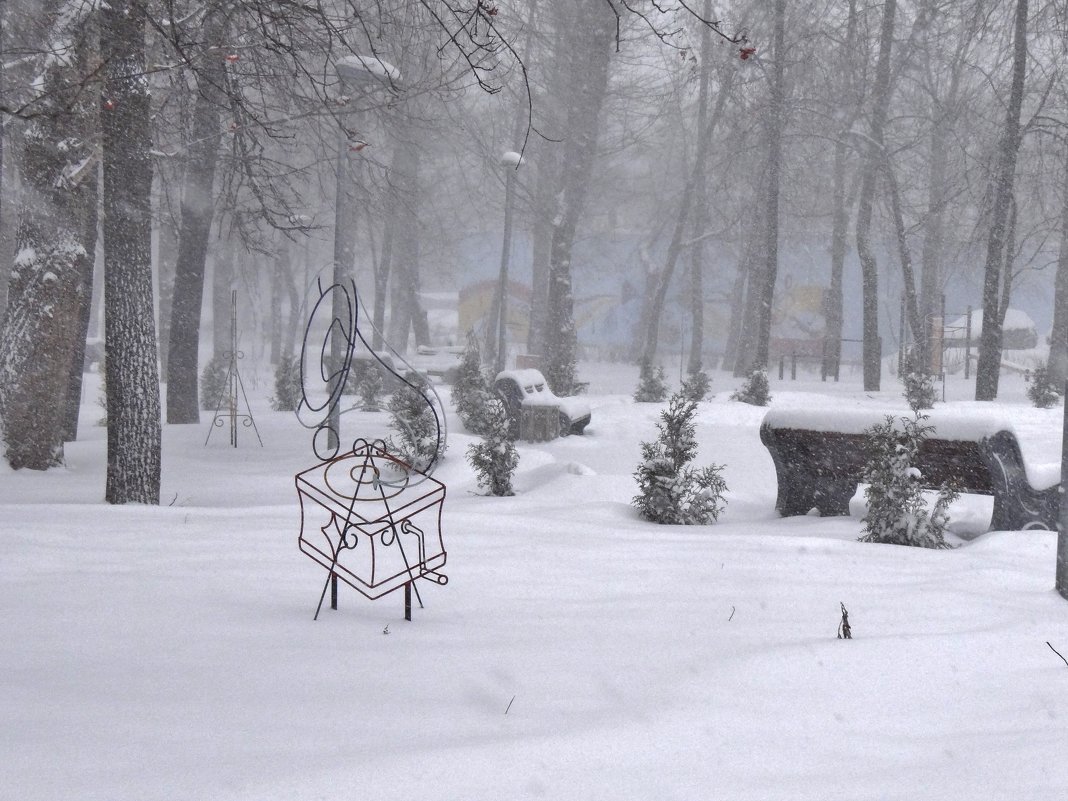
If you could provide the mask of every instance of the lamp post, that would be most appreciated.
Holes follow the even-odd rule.
[[[497,341],[495,359],[495,372],[499,373],[505,369],[506,363],[507,335],[507,286],[513,224],[514,186],[516,171],[522,160],[521,154],[506,150],[501,156],[500,164],[506,169],[504,226],[497,293]]]
[[[332,283],[337,286],[342,284],[353,262],[355,253],[355,229],[349,224],[350,190],[350,154],[362,150],[365,143],[352,141],[347,121],[352,117],[352,111],[344,111],[339,116],[339,132],[337,149],[335,213],[332,276]],[[334,64],[341,86],[366,92],[379,85],[396,92],[402,76],[395,67],[377,57],[354,55],[338,59]],[[341,381],[345,352],[349,345],[338,325],[331,330],[330,355],[330,382]],[[328,447],[333,451],[340,446],[340,404],[332,404],[329,410]],[[343,319],[348,315],[341,292],[335,291],[332,297],[332,316],[335,321]],[[329,388],[330,394],[339,389],[332,383]]]

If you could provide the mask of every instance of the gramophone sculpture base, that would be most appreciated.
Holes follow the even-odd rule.
[[[443,586],[449,579],[439,571],[447,557],[441,537],[441,518],[446,486],[416,471],[386,452],[383,443],[359,441],[352,451],[296,475],[296,487],[301,506],[301,529],[298,541],[300,550],[327,570],[332,608],[337,609],[337,585],[339,580],[370,599],[374,600],[404,587],[406,618],[410,620],[411,593],[415,580],[424,579]]]

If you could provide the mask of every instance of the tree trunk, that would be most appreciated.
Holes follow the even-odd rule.
[[[383,239],[381,255],[375,266],[374,276],[373,341],[373,349],[377,351],[383,349],[385,329],[385,319],[390,275],[392,271],[393,255],[393,247],[396,225],[395,212],[397,203],[391,198],[387,202],[383,233]]]
[[[212,259],[212,358],[217,362],[226,361],[230,346],[231,293],[234,288],[238,257],[238,246],[232,239],[218,239]]]
[[[558,211],[554,216],[550,253],[545,376],[554,393],[564,396],[574,393],[577,338],[573,313],[571,254],[578,223],[584,210],[596,155],[601,110],[607,89],[610,58],[616,35],[615,18],[600,0],[583,0],[578,7],[578,19],[570,30],[574,40],[570,48],[571,68],[567,76],[571,84],[567,104],[567,121]]]
[[[1063,386],[1068,378],[1068,152],[1065,153],[1061,221],[1061,239],[1054,288],[1053,320],[1050,338],[1050,353],[1048,364],[1050,380],[1057,386]]]
[[[63,443],[69,427],[68,410],[77,338],[82,330],[82,298],[90,289],[83,284],[92,271],[92,252],[85,238],[95,211],[97,192],[90,95],[78,92],[80,68],[87,62],[93,39],[81,31],[89,23],[84,13],[61,19],[56,35],[80,41],[74,63],[55,58],[43,71],[44,97],[40,114],[30,124],[20,156],[24,184],[16,236],[16,255],[8,286],[8,303],[0,333],[0,414],[7,462],[14,468],[46,469],[63,461]]]
[[[982,326],[976,374],[976,401],[992,401],[997,397],[1002,349],[1002,330],[999,324],[999,288],[1013,187],[1020,136],[1020,120],[1026,73],[1028,0],[1017,0],[1014,28],[1014,53],[1012,81],[1004,128],[1000,139],[994,176],[993,199],[984,273]]]
[[[752,260],[750,250],[747,246],[743,256],[739,260],[731,290],[730,301],[730,315],[728,325],[727,340],[724,346],[723,363],[724,370],[729,365],[733,365],[736,377],[744,374],[739,371],[743,368],[747,369],[749,365],[743,365],[740,357],[741,341],[743,333],[745,301],[747,294],[747,279]]]
[[[655,363],[660,323],[667,292],[683,245],[683,235],[689,222],[691,208],[699,186],[704,185],[705,167],[711,141],[718,122],[722,115],[733,81],[734,71],[730,71],[719,91],[715,107],[709,117],[708,110],[707,74],[703,77],[699,98],[698,124],[694,167],[683,187],[679,208],[663,267],[656,273],[656,288],[651,302],[641,355],[641,363],[651,365]],[[698,294],[696,302],[703,303],[703,294]],[[700,279],[698,275],[698,289],[700,289]],[[698,360],[700,351],[698,346]]]
[[[102,126],[103,138],[103,198],[105,258],[105,322],[108,423],[108,460],[106,498],[108,503],[159,503],[161,456],[160,404],[151,274],[151,191],[152,179],[150,106],[146,75],[144,8],[130,0],[114,0],[101,10],[101,40],[104,46]]]
[[[387,337],[388,344],[402,355],[407,351],[410,334],[415,330],[417,345],[424,332],[420,330],[423,314],[419,300],[420,217],[420,176],[422,148],[415,131],[406,123],[399,134],[391,169],[391,178],[396,196],[396,220],[393,232],[390,295],[390,312]]]
[[[173,214],[168,210],[163,210],[164,197],[156,204],[159,208],[158,216],[159,220],[157,231],[158,240],[157,257],[159,321],[159,339],[161,346],[161,369],[165,377],[168,373],[170,326],[173,303],[176,263],[179,239],[179,230]]]
[[[78,287],[78,317],[73,339],[73,349],[70,362],[65,417],[65,442],[77,440],[85,362],[85,356],[92,305],[92,292],[94,279],[96,246],[98,237],[99,209],[99,170],[95,164],[86,180],[89,184],[86,190],[86,204],[83,233],[85,255],[79,259],[80,280]],[[99,121],[94,114],[93,126],[98,129]]]
[[[897,0],[886,0],[882,19],[871,115],[870,134],[859,199],[856,226],[857,250],[862,269],[863,315],[863,382],[865,391],[878,391],[881,383],[881,348],[878,320],[878,268],[869,240],[877,175],[885,157],[883,150],[883,135],[890,98],[890,60]]]
[[[766,370],[768,366],[773,299],[778,270],[779,211],[781,184],[783,131],[785,126],[785,91],[784,87],[785,35],[785,14],[786,0],[776,0],[774,31],[774,49],[775,59],[771,82],[771,102],[769,112],[769,138],[768,177],[764,245],[765,266],[762,272],[757,311],[756,347],[753,367]]]
[[[847,200],[846,177],[849,149],[844,137],[855,121],[858,110],[859,99],[853,91],[849,96],[853,99],[835,144],[832,185],[832,223],[830,279],[824,310],[826,324],[823,371],[825,375],[838,375],[840,370],[843,320],[843,281],[845,261],[848,247],[847,240],[850,212]],[[848,6],[847,29],[842,60],[842,74],[839,86],[844,95],[852,86],[857,65],[856,48],[858,18],[856,0],[849,0]]]
[[[205,267],[213,218],[213,189],[219,145],[221,139],[220,106],[224,99],[224,69],[220,49],[225,37],[225,21],[220,12],[206,18],[204,34],[206,45],[205,62],[197,76],[197,94],[193,112],[192,133],[186,152],[187,157],[184,171],[178,248],[168,341],[167,376],[167,422],[173,424],[199,423],[198,375],[200,326],[203,302]]]
[[[269,330],[269,355],[271,366],[278,366],[282,353],[282,296],[287,280],[286,276],[289,270],[288,251],[284,242],[279,242],[276,248],[275,254],[271,259],[270,290],[270,313],[268,322]]]
[[[947,132],[943,113],[936,109],[934,125],[931,133],[928,175],[929,190],[921,254],[920,303],[922,316],[926,324],[924,334],[920,341],[919,360],[925,372],[930,372],[935,362],[933,358],[930,322],[941,315],[941,268],[945,239],[945,208],[947,200],[946,167],[948,156]],[[945,326],[945,319],[940,324]]]
[[[888,157],[883,158],[883,169],[891,202],[891,211],[902,270],[903,286],[907,321],[916,343],[926,339],[918,302],[911,251],[908,243],[899,188],[893,168]]]

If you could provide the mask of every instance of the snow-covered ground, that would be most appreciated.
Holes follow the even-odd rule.
[[[638,379],[633,366],[583,364],[594,416],[585,436],[521,447],[516,498],[481,498],[463,455],[470,439],[453,420],[446,461],[436,475],[449,486],[444,515],[448,586],[420,585],[425,607],[404,623],[399,593],[371,603],[342,586],[339,610],[312,619],[324,572],[296,549],[299,517],[293,474],[313,464],[308,435],[290,415],[269,411],[265,377],[250,393],[264,447],[247,430],[234,450],[223,428],[204,446],[209,424],[165,428],[163,506],[114,508],[104,505],[104,430],[91,425],[99,410],[86,407],[81,440],[68,448],[69,467],[43,475],[0,468],[0,798],[9,799],[465,799],[687,799],[1063,799],[1068,786],[1068,668],[1046,643],[1068,655],[1068,603],[1052,592],[1056,535],[1048,532],[986,532],[990,499],[967,497],[954,507],[959,548],[938,552],[859,543],[862,495],[851,518],[777,518],[773,464],[757,437],[763,410],[726,400],[736,381],[718,372],[699,419],[700,461],[726,464],[729,507],[715,527],[660,527],[640,521],[630,505],[641,439],[652,439],[661,405],[635,404],[629,396]],[[885,392],[866,395],[854,375],[839,383],[772,381],[773,407],[835,410],[859,406],[906,408],[895,379],[884,377]],[[1028,407],[1021,379],[1008,376],[997,408],[1012,420],[1029,461],[1058,460],[1062,412]],[[385,414],[355,413],[345,416],[346,438],[382,434]],[[968,408],[971,384],[951,376],[948,405]],[[840,601],[848,607],[854,640],[837,640]]]

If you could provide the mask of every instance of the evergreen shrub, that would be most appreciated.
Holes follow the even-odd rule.
[[[442,412],[434,406],[433,394],[426,385],[426,377],[412,371],[405,376],[405,380],[391,396],[387,407],[390,414],[390,426],[397,436],[397,440],[390,439],[390,449],[418,471],[424,471],[443,456],[446,446],[444,436],[439,437],[439,428],[435,416],[435,410],[440,417]]]
[[[275,392],[270,401],[272,409],[276,411],[296,411],[302,397],[302,378],[300,372],[300,359],[291,355],[283,355],[275,369]]]
[[[731,395],[730,399],[758,406],[767,406],[771,399],[768,376],[765,368],[754,368],[748,375],[744,383],[736,392]]]
[[[869,509],[863,521],[866,530],[860,541],[934,548],[947,548],[943,537],[949,522],[948,507],[958,496],[957,490],[945,485],[939,489],[934,505],[929,509],[923,494],[920,472],[915,466],[920,447],[934,429],[926,421],[928,417],[917,412],[913,418],[901,417],[900,424],[891,416],[866,431],[868,458],[861,480],[869,485],[864,491]]]
[[[681,389],[684,396],[698,402],[704,401],[710,391],[711,380],[707,373],[702,370],[698,370],[688,374],[684,380]]]
[[[493,397],[488,380],[482,370],[480,349],[474,331],[468,331],[465,347],[458,367],[456,379],[452,388],[452,402],[459,418],[466,429],[473,434],[484,434],[489,423],[486,408],[488,403]]]
[[[665,379],[665,372],[663,366],[659,365],[654,369],[650,361],[643,359],[640,366],[639,383],[634,395],[634,401],[645,403],[657,403],[662,402],[668,397],[668,389]]]
[[[479,486],[494,496],[514,496],[511,480],[520,459],[509,433],[510,423],[503,401],[498,398],[488,398],[483,410],[483,420],[484,428],[481,442],[471,444],[467,451],[467,459],[475,470]]]
[[[632,502],[646,520],[662,524],[707,525],[718,519],[718,515],[725,507],[726,484],[721,475],[722,467],[715,465],[698,468],[689,466],[697,451],[694,418],[698,403],[679,392],[672,396],[657,425],[659,435],[655,442],[642,442],[642,461],[634,474],[640,490]]]
[[[200,391],[200,406],[202,410],[215,412],[220,407],[228,390],[227,381],[229,366],[229,361],[214,357],[205,366],[201,374]]]
[[[1056,383],[1052,381],[1048,365],[1044,363],[1036,367],[1028,377],[1027,394],[1033,405],[1038,408],[1049,408],[1057,404],[1063,391],[1063,387],[1058,387]]]

